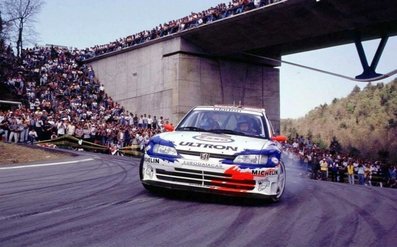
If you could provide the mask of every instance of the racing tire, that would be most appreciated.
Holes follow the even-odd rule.
[[[281,160],[280,164],[281,168],[280,170],[281,172],[279,175],[278,182],[277,195],[273,196],[270,198],[272,202],[276,202],[280,201],[281,198],[283,194],[285,189],[286,179],[286,172],[284,163]]]

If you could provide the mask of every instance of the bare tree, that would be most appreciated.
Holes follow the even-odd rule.
[[[4,44],[9,40],[9,36],[11,28],[11,23],[5,20],[7,19],[3,18],[5,17],[4,12],[2,12],[2,5],[0,2],[0,39]]]
[[[2,8],[6,17],[5,22],[13,25],[16,38],[16,42],[17,56],[19,57],[21,56],[21,52],[23,48],[23,42],[25,39],[24,34],[26,33],[25,30],[27,28],[34,28],[31,24],[35,22],[35,17],[40,11],[43,4],[43,0],[4,0]]]
[[[3,27],[4,24],[3,23],[2,14],[0,10],[0,55],[3,51],[5,46],[4,44],[5,44],[4,42]]]

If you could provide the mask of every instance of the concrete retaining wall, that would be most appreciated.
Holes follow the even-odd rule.
[[[176,124],[187,111],[197,105],[230,104],[241,102],[243,105],[261,107],[266,108],[269,117],[272,121],[275,129],[279,129],[280,109],[279,78],[279,70],[274,68],[262,65],[202,55],[200,49],[179,38],[175,38],[139,48],[91,62],[97,77],[105,87],[105,92],[122,105],[130,112],[140,114],[146,113],[157,116],[164,116]]]

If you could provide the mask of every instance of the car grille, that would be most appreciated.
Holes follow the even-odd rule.
[[[222,154],[208,153],[210,154],[210,158],[224,159],[227,160],[234,160],[236,157],[236,155],[228,155]],[[196,156],[200,157],[200,154],[204,152],[199,152],[183,150],[177,150],[178,153],[182,155],[187,155]]]
[[[231,175],[227,174],[205,171],[199,170],[195,170],[180,168],[175,168],[175,171],[167,171],[163,169],[156,169],[156,175],[159,180],[189,184],[190,185],[192,184],[205,187],[212,186],[216,186],[219,188],[227,189],[244,190],[253,190],[255,186],[255,180],[244,180],[232,179]]]

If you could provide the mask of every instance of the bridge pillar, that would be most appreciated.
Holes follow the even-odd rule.
[[[280,105],[279,70],[269,65],[239,59],[213,56],[203,53],[199,48],[192,45],[180,38],[175,38],[140,47],[91,61],[93,68],[100,83],[104,84],[106,92],[130,112],[139,115],[145,113],[157,116],[168,117],[173,123],[177,123],[188,110],[197,105],[230,104],[237,104],[241,103],[246,106],[264,107],[276,130],[280,127]]]

